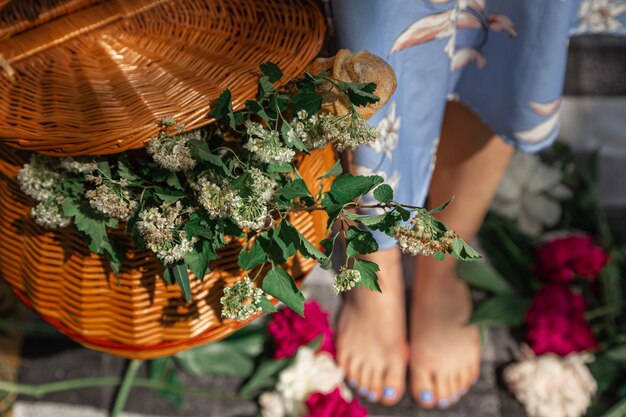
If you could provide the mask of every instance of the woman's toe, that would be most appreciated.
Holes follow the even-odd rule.
[[[444,409],[448,408],[451,404],[451,392],[450,388],[451,382],[451,377],[446,373],[442,372],[434,375],[435,383],[435,396],[437,401],[436,406],[439,408]]]
[[[383,386],[381,398],[381,403],[388,405],[394,405],[401,399],[405,391],[406,375],[406,367],[400,360],[399,362],[390,364],[384,375],[383,382]]]
[[[419,371],[413,372],[412,379],[412,393],[416,402],[423,408],[430,408],[434,407],[436,403],[435,390],[431,373],[427,371]]]

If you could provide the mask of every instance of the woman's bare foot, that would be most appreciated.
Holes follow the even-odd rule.
[[[465,324],[471,315],[472,307],[469,289],[466,284],[458,279],[455,272],[456,261],[450,258],[442,262],[434,259],[421,257],[418,261],[417,277],[414,283],[412,298],[410,330],[410,362],[412,395],[419,405],[425,408],[439,407],[446,408],[456,402],[462,395],[466,393],[479,376],[481,351],[479,331],[476,326],[469,326]]]
[[[381,266],[378,275],[382,293],[373,292],[363,287],[352,290],[346,294],[338,319],[337,334],[338,364],[345,370],[349,382],[361,396],[365,396],[370,401],[390,405],[397,403],[404,395],[408,354],[406,338],[405,297],[399,248],[395,247],[362,257]]]

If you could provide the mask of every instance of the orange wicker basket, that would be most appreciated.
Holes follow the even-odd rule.
[[[220,318],[220,299],[224,289],[244,275],[236,261],[243,242],[235,240],[223,249],[202,282],[192,277],[192,302],[186,303],[177,285],[167,285],[161,277],[162,267],[152,253],[136,249],[122,231],[117,237],[123,244],[127,258],[117,279],[105,267],[102,259],[88,250],[80,235],[68,229],[49,231],[37,226],[27,215],[33,202],[21,192],[14,179],[27,156],[21,149],[59,156],[107,154],[143,147],[146,140],[157,133],[156,120],[172,115],[190,130],[212,122],[206,118],[210,104],[226,87],[231,89],[236,107],[255,95],[259,64],[269,60],[278,64],[288,76],[300,73],[319,51],[324,33],[324,21],[314,2],[307,0],[83,0],[49,1],[25,1],[41,6],[38,15],[25,18],[11,2],[0,2],[0,64],[0,94],[7,99],[0,101],[0,248],[1,275],[22,300],[63,333],[88,347],[130,358],[147,359],[171,354],[224,337],[245,324]],[[318,189],[317,179],[335,162],[333,151],[327,148],[300,159],[299,170],[312,191]],[[326,216],[320,212],[292,214],[291,221],[311,242],[318,242],[325,236]],[[299,281],[314,264],[311,260],[295,256],[285,266]]]

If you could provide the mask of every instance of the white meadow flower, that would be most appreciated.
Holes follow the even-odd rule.
[[[70,218],[64,216],[61,208],[58,202],[53,200],[46,200],[38,204],[31,209],[30,213],[36,223],[42,226],[52,228],[59,228],[68,226],[72,222]]]
[[[504,176],[491,206],[493,211],[511,220],[515,220],[522,230],[532,235],[537,235],[546,227],[554,226],[559,220],[561,216],[561,207],[558,200],[571,197],[571,191],[561,183],[562,179],[561,173],[556,169],[541,162],[540,158],[535,155],[518,152],[514,155]]]
[[[197,240],[196,236],[190,239],[186,235],[182,229],[183,225],[182,216],[189,211],[183,208],[179,201],[174,205],[164,205],[143,210],[139,214],[140,221],[137,222],[136,226],[147,247],[155,253],[157,257],[167,265],[183,259],[185,255],[193,250],[193,246]]]
[[[250,137],[243,147],[252,153],[255,159],[265,163],[269,163],[282,164],[291,162],[295,156],[295,152],[291,149],[281,144],[279,138],[279,132],[272,130],[264,129],[262,124],[248,121],[245,123],[247,135]]]
[[[158,164],[164,168],[174,172],[179,171],[188,171],[194,168],[196,163],[191,154],[191,150],[188,143],[191,140],[197,140],[201,138],[201,134],[199,130],[173,136],[166,134],[151,139],[147,146],[147,151]]]
[[[584,415],[597,388],[596,382],[586,365],[594,359],[588,352],[573,353],[565,357],[549,354],[535,356],[526,348],[525,358],[521,361],[508,366],[503,373],[506,384],[519,401],[523,403],[530,417],[580,417]]]
[[[268,208],[264,202],[257,198],[253,197],[249,197],[242,201],[242,202],[232,214],[232,219],[239,227],[254,230],[261,230],[267,228],[271,223],[271,219]]]
[[[361,280],[361,274],[359,270],[349,269],[342,267],[339,274],[336,275],[334,284],[333,289],[336,294],[348,291],[356,286]]]
[[[316,353],[308,347],[302,346],[297,352],[294,363],[281,372],[275,391],[283,398],[286,414],[292,416],[300,416],[306,414],[306,401],[313,392],[327,393],[332,392],[335,388],[342,385],[344,378],[344,372],[337,365],[331,356],[325,352]]]
[[[429,215],[423,214],[416,214],[407,225],[396,226],[394,229],[394,236],[402,252],[413,256],[418,255],[431,256],[438,253],[444,252],[451,248],[456,235],[453,231],[449,231],[442,233],[435,225]]]
[[[232,189],[226,184],[219,185],[211,181],[206,177],[202,176],[197,182],[196,187],[199,192],[199,203],[208,211],[210,218],[223,218],[231,216],[234,211],[242,204],[241,198],[236,191]]]
[[[97,170],[97,164],[93,158],[87,157],[65,157],[60,159],[60,167],[71,173],[80,174],[90,174]]]
[[[56,171],[58,160],[37,154],[33,154],[30,159],[29,163],[25,164],[18,172],[17,177],[18,184],[23,192],[30,197],[40,202],[55,198],[54,190],[56,186],[64,177]]]
[[[247,274],[244,278],[236,282],[232,287],[228,287],[224,289],[224,294],[220,300],[222,307],[222,316],[238,321],[242,321],[247,319],[253,315],[261,312],[261,308],[260,304],[263,296],[263,291],[254,285]]]
[[[122,221],[127,221],[137,208],[138,204],[133,198],[129,190],[116,183],[108,183],[99,185],[94,189],[85,192],[85,196],[93,208],[104,215]]]
[[[248,172],[252,179],[252,192],[254,196],[258,198],[264,203],[268,203],[273,198],[275,190],[278,186],[277,182],[273,179],[264,175],[262,171],[254,167],[251,167]]]

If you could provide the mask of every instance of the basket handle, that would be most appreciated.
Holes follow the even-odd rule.
[[[63,16],[48,23],[23,32],[12,38],[0,43],[0,67],[8,74],[12,73],[11,65],[21,60],[87,32],[91,31],[120,19],[130,17],[170,0],[109,0],[77,11]]]

